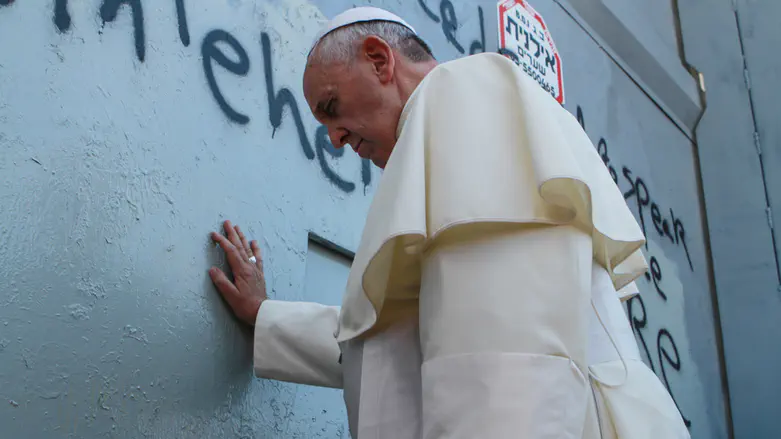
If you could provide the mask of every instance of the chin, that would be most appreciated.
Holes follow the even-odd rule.
[[[377,159],[372,158],[371,160],[373,164],[377,167],[381,169],[384,169],[387,163],[387,160]]]

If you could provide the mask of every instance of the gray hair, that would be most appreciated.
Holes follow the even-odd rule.
[[[358,52],[358,47],[368,36],[375,36],[381,38],[393,49],[398,51],[413,62],[420,62],[434,60],[432,52],[428,45],[410,29],[398,23],[386,21],[371,21],[356,23],[337,29],[327,34],[317,43],[309,57],[311,62],[329,63],[340,62],[352,62]]]

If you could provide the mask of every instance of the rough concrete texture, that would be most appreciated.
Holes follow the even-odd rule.
[[[251,334],[234,320],[208,280],[207,267],[226,263],[207,237],[228,217],[260,241],[265,254],[269,287],[274,298],[336,303],[341,268],[308,250],[308,232],[314,232],[348,249],[356,248],[369,202],[381,173],[364,165],[354,154],[334,151],[308,111],[300,90],[304,55],[320,20],[354,4],[349,1],[274,0],[207,2],[104,1],[98,2],[13,2],[0,8],[0,271],[0,424],[5,437],[181,437],[324,438],[347,437],[340,392],[254,379],[251,370]],[[727,437],[702,222],[692,146],[686,137],[553,0],[537,0],[533,5],[545,18],[563,58],[567,108],[581,119],[648,235],[652,274],[639,282],[643,294],[629,309],[644,357],[671,390],[696,439]],[[442,61],[497,46],[496,3],[442,0],[390,1],[370,2],[401,14],[416,27]]]

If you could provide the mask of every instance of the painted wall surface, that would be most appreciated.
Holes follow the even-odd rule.
[[[725,365],[729,387],[731,414],[736,438],[769,438],[778,436],[777,416],[781,405],[781,379],[779,375],[781,360],[781,345],[775,341],[781,330],[781,294],[777,254],[774,245],[779,239],[768,220],[768,212],[777,213],[771,209],[781,189],[777,175],[781,169],[779,142],[781,135],[778,119],[779,88],[776,81],[781,65],[776,56],[766,56],[781,40],[776,18],[781,11],[776,1],[685,0],[679,3],[685,49],[688,59],[704,74],[708,89],[708,108],[697,131],[708,219],[710,227],[715,280],[724,338]],[[754,137],[757,131],[760,149],[755,146]]]
[[[338,284],[344,280],[345,265],[307,241],[310,231],[354,251],[380,173],[349,153],[334,150],[307,110],[300,87],[304,56],[320,21],[354,4],[347,0],[289,0],[197,2],[116,1],[0,2],[0,15],[0,143],[0,431],[12,437],[215,437],[322,438],[347,437],[340,392],[254,379],[251,370],[251,334],[233,319],[208,280],[207,267],[226,263],[207,235],[230,217],[261,242],[266,258],[268,285],[274,298],[338,303]],[[564,64],[567,109],[579,117],[648,235],[649,277],[638,281],[643,294],[627,306],[644,357],[671,390],[695,438],[726,438],[723,399],[710,292],[709,270],[694,151],[690,141],[554,0],[533,1],[553,33]],[[428,40],[441,61],[496,47],[495,1],[389,0],[370,2],[401,14]]]

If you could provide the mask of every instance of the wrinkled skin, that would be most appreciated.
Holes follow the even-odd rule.
[[[305,97],[315,118],[327,128],[332,144],[339,149],[348,144],[363,158],[370,159],[377,167],[384,168],[396,143],[396,130],[403,108],[411,94],[430,70],[437,65],[435,61],[416,63],[411,61],[392,48],[381,38],[370,36],[363,41],[353,61],[345,63],[323,63],[309,60],[304,75],[303,87]]]

